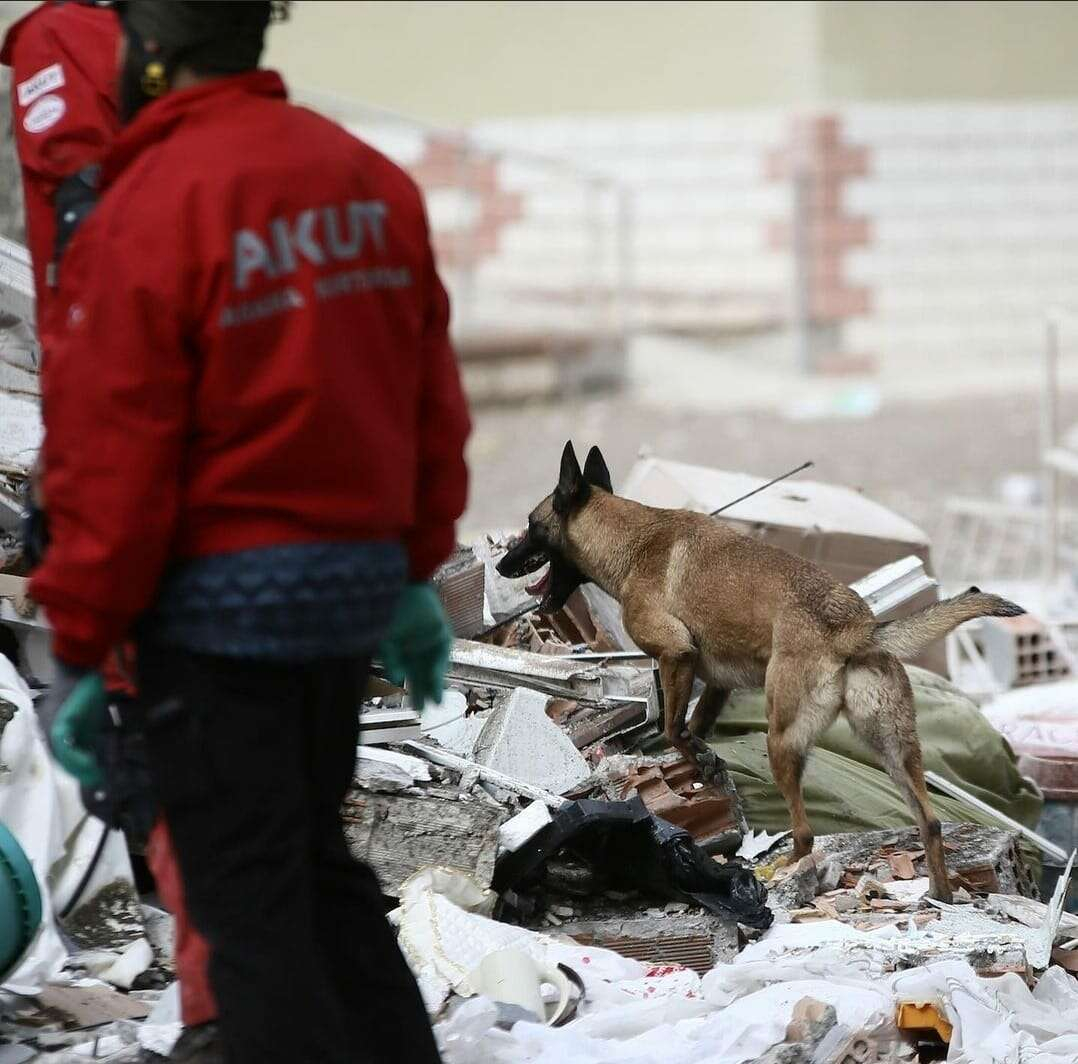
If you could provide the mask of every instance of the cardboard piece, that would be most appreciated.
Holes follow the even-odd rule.
[[[64,1015],[64,1026],[69,1029],[88,1029],[124,1019],[142,1019],[149,1015],[149,1008],[146,1004],[103,985],[86,987],[47,985],[37,997],[37,1001],[43,1010],[53,1010]]]

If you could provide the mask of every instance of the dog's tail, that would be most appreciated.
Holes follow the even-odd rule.
[[[935,603],[909,617],[886,622],[878,625],[873,636],[873,645],[904,659],[915,656],[935,640],[944,636],[964,622],[983,616],[1014,617],[1026,613],[1023,608],[997,595],[986,593],[972,586],[966,591],[952,598]]]

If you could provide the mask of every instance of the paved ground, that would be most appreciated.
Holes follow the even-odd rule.
[[[995,496],[1002,476],[1037,471],[1038,396],[1035,377],[1027,390],[913,402],[884,400],[874,416],[794,420],[775,410],[707,410],[657,405],[634,393],[567,404],[531,404],[478,410],[470,453],[473,476],[471,502],[462,527],[468,534],[494,527],[520,527],[529,508],[554,485],[561,447],[571,437],[580,449],[597,442],[603,449],[617,485],[642,447],[659,456],[772,476],[811,458],[817,463],[811,477],[863,489],[868,495],[908,516],[931,534],[936,531],[942,502],[951,494]],[[1065,424],[1078,418],[1078,393],[1071,393],[1063,406]]]

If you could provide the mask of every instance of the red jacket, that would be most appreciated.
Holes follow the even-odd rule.
[[[117,56],[120,33],[118,20],[111,9],[84,4],[48,2],[33,10],[10,27],[0,47],[0,63],[11,67],[13,129],[23,177],[27,238],[34,273],[39,337],[47,344],[45,321],[51,294],[45,282],[46,268],[52,259],[55,240],[54,194],[61,181],[101,156],[119,130],[113,91],[117,76]]]
[[[288,103],[279,75],[261,70],[169,94],[147,106],[117,140],[103,165],[104,198],[70,243],[60,273],[60,310],[66,323],[43,367],[45,493],[49,501],[51,544],[31,586],[54,626],[56,654],[72,664],[93,666],[150,603],[169,560],[290,542],[401,539],[409,551],[412,578],[425,580],[450,551],[467,491],[463,448],[470,426],[448,331],[449,305],[435,268],[421,194],[396,165],[325,118]]]

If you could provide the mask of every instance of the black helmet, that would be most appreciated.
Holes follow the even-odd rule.
[[[126,121],[149,100],[165,92],[176,69],[182,65],[203,75],[226,75],[240,73],[256,68],[263,50],[265,30],[270,20],[285,18],[287,3],[282,0],[125,0],[113,4],[121,21],[127,45],[125,62],[120,74],[120,116]]]

